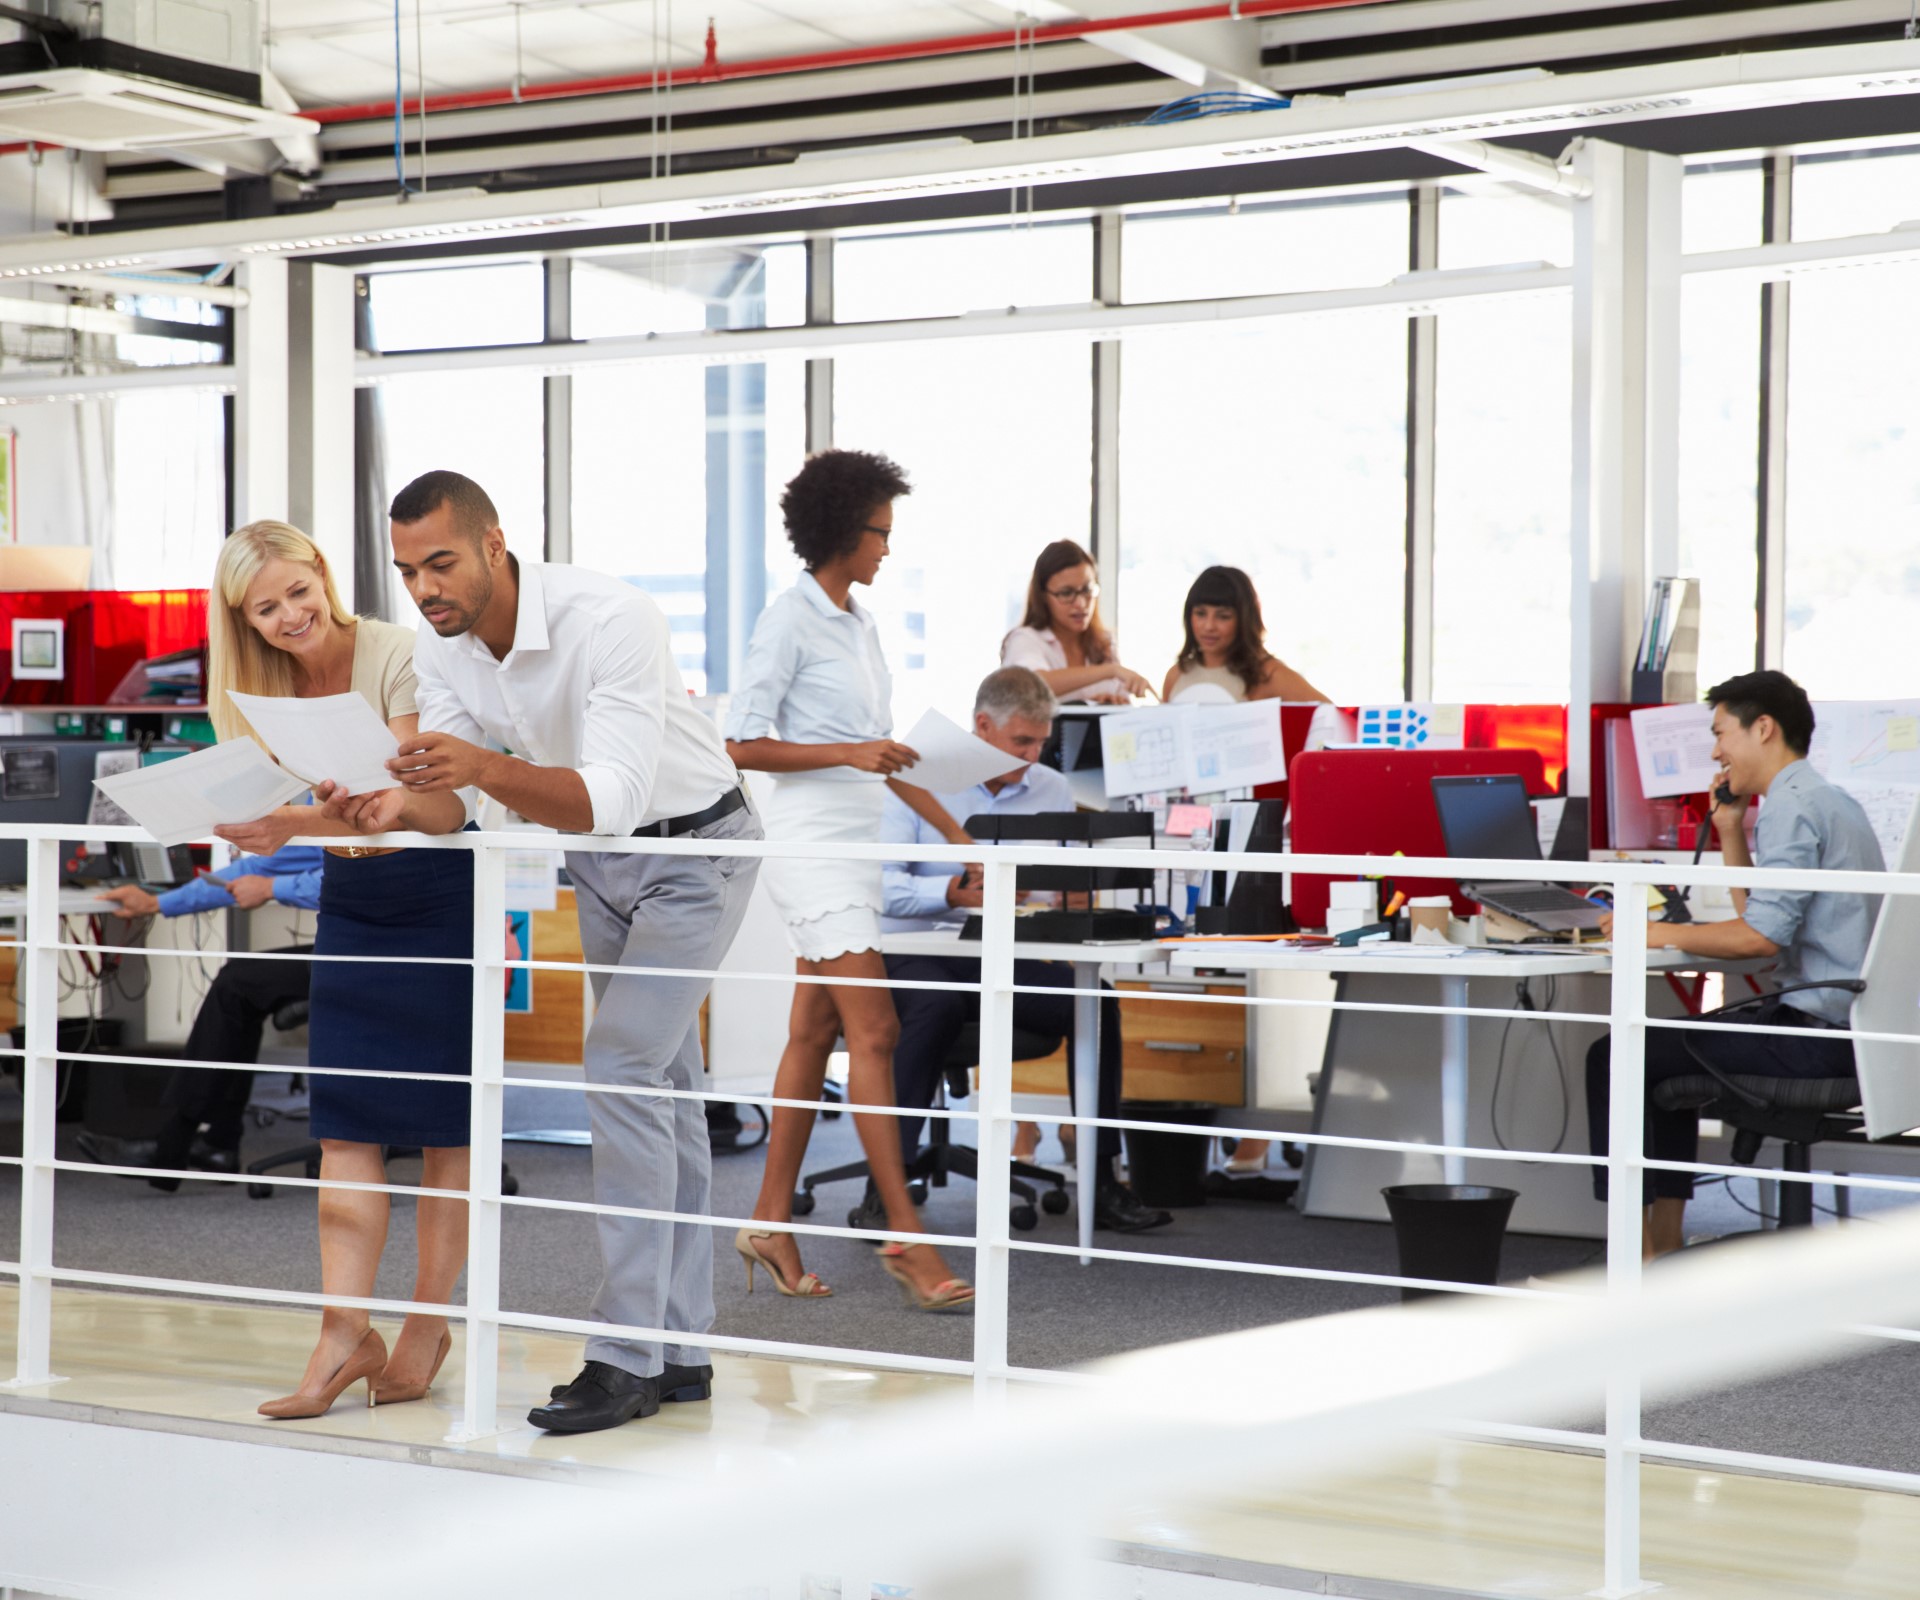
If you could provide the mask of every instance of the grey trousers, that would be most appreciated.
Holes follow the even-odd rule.
[[[574,884],[584,957],[590,964],[711,971],[724,959],[743,919],[760,863],[755,858],[569,853],[565,862]],[[594,1192],[597,1204],[699,1215],[710,1212],[711,1158],[702,1101],[591,1093]],[[597,1009],[584,1046],[586,1078],[592,1083],[698,1090],[704,1073],[697,1014],[711,983],[707,976],[629,976],[592,974]],[[593,1320],[704,1335],[714,1322],[711,1229],[701,1225],[602,1215],[597,1221],[604,1273],[589,1314]],[[701,1366],[710,1358],[701,1344],[593,1337],[584,1355],[642,1377],[659,1375],[665,1362]],[[695,837],[757,839],[764,836],[755,813],[743,808],[698,831]]]

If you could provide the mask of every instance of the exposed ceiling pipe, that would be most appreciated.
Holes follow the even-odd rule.
[[[1385,4],[1388,0],[1230,0],[1218,3],[1118,16],[1044,23],[1034,27],[962,34],[736,62],[710,59],[699,65],[666,70],[441,94],[403,102],[404,114],[483,108],[539,100],[626,92],[920,59],[1093,38],[1101,34],[1225,20],[1247,20],[1305,12]],[[392,118],[396,110],[394,100],[303,111],[302,115],[324,124]]]

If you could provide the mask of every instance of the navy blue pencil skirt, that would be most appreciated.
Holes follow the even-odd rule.
[[[392,957],[471,957],[473,862],[467,851],[415,849],[361,858],[326,855],[314,954],[373,958],[354,962],[316,962],[312,970],[308,1057],[314,1066],[446,1074],[448,1084],[315,1075],[311,1080],[311,1135],[318,1139],[416,1147],[461,1147],[470,1143],[470,1093],[472,978],[469,966],[382,962]]]

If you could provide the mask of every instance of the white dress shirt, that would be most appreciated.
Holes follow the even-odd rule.
[[[967,913],[951,905],[946,898],[949,881],[963,870],[960,863],[917,861],[887,863],[883,870],[883,932],[918,932],[961,921]],[[1070,785],[1064,774],[1037,764],[1028,767],[1022,778],[991,793],[984,783],[959,792],[936,795],[938,802],[963,827],[969,818],[980,815],[1027,815],[1043,812],[1073,812],[1075,807]],[[884,801],[880,837],[882,843],[942,845],[944,838],[889,790]]]
[[[733,692],[724,737],[739,742],[773,736],[798,744],[815,745],[871,741],[891,736],[891,682],[872,615],[849,596],[849,610],[839,608],[810,573],[802,573],[796,583],[771,601],[756,621],[740,681]],[[794,775],[840,781],[880,781],[879,776],[843,766]]]
[[[423,623],[416,637],[415,654],[421,732],[440,731],[547,766],[578,770],[588,791],[595,834],[622,835],[646,824],[703,811],[740,782],[712,723],[691,705],[672,653],[669,623],[653,599],[628,583],[581,567],[518,561],[519,592],[513,648],[499,661],[474,632],[444,639]]]
[[[1002,641],[1001,666],[1021,666],[1037,672],[1068,670],[1069,664],[1063,647],[1052,629],[1036,629],[1022,625],[1010,631]],[[1107,678],[1056,696],[1062,703],[1091,701],[1098,697],[1113,695],[1130,698],[1124,684],[1117,678]],[[1109,645],[1114,663],[1120,660],[1116,642],[1109,634]]]

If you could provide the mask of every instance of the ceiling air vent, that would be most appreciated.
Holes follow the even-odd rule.
[[[91,151],[124,151],[246,138],[286,138],[317,132],[317,124],[300,117],[145,78],[137,79],[84,68],[50,68],[0,77],[0,141],[32,141]]]

